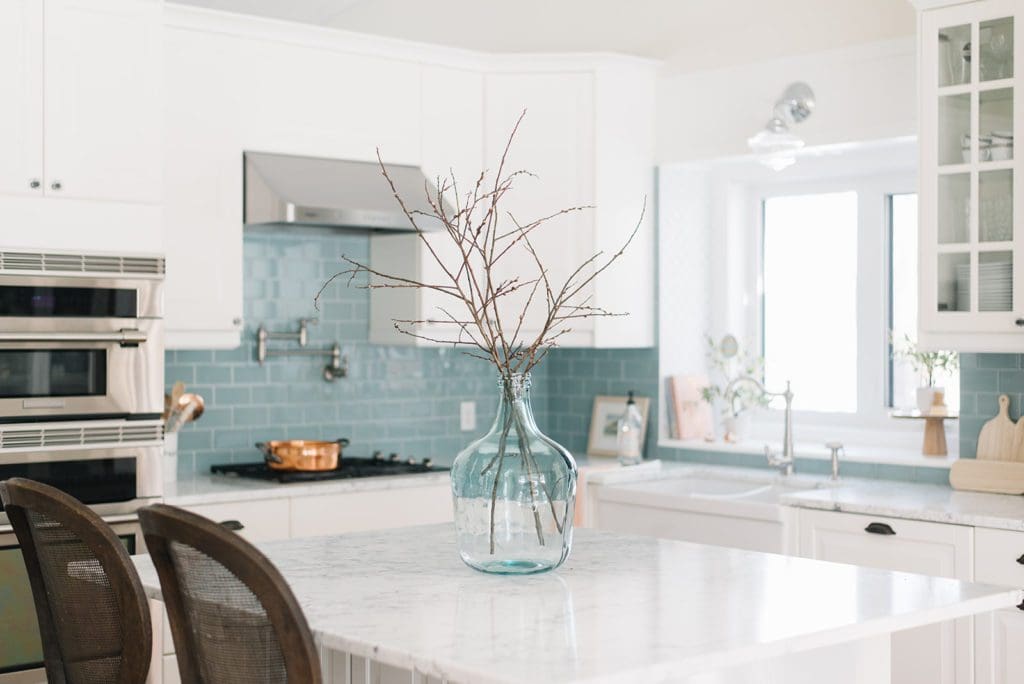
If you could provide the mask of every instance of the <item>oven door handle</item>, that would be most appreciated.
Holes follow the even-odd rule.
[[[0,342],[31,342],[35,343],[58,342],[94,342],[118,344],[122,346],[137,346],[147,341],[146,333],[137,329],[124,328],[114,332],[0,332]]]

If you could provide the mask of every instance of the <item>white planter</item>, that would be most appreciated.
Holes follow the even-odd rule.
[[[736,416],[729,415],[723,419],[724,440],[728,442],[736,442],[741,441],[749,435],[752,420],[750,412],[748,411]]]
[[[936,390],[941,391],[944,389],[940,387],[919,387],[916,391],[916,401],[918,410],[923,414],[930,412]]]

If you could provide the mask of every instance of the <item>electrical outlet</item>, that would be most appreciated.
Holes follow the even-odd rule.
[[[476,429],[476,406],[474,401],[466,401],[460,403],[460,429],[463,431],[471,431]]]

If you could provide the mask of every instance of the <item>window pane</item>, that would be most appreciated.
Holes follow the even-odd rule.
[[[917,333],[918,281],[917,271],[918,199],[915,193],[891,195],[890,202],[891,276],[890,308],[892,339],[900,349],[906,346],[905,339],[916,340]],[[893,359],[891,369],[891,392],[889,406],[899,409],[913,409],[917,407],[916,390],[925,383],[920,373],[915,371],[911,363],[903,359]],[[959,413],[959,372],[944,373],[939,371],[934,382],[945,389],[945,401],[951,412]]]
[[[764,201],[764,345],[766,386],[773,391],[781,390],[788,379],[792,384],[795,409],[828,412],[857,412],[857,194],[853,191],[770,198]]]

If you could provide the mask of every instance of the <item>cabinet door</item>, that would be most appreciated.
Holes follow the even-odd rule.
[[[453,521],[453,513],[450,482],[439,485],[429,485],[371,491],[357,491],[292,499],[292,514],[291,537],[298,538],[402,527]]]
[[[484,166],[483,152],[483,77],[480,73],[437,67],[425,67],[422,76],[422,108],[423,114],[422,167],[429,180],[454,177],[455,190],[448,195],[452,208],[461,204],[466,193],[471,191]],[[444,311],[466,321],[466,308],[457,300],[433,290],[420,290],[415,293],[420,299],[419,316],[425,320],[449,320]],[[447,235],[440,232],[430,236],[431,246],[450,271],[457,273],[462,259],[454,243]],[[449,282],[448,276],[426,248],[421,247],[420,275],[425,282]],[[426,336],[446,340],[458,339],[458,329],[452,324],[426,324],[423,331]],[[461,196],[454,198],[455,191]]]
[[[38,0],[7,0],[0,4],[0,93],[4,93],[4,102],[0,109],[0,184],[0,193],[42,195],[43,161],[43,139],[42,135],[43,115],[43,3]]]
[[[921,27],[921,69],[920,318],[921,331],[928,345],[946,344],[964,350],[997,351],[963,333],[991,334],[998,345],[998,335],[1012,336],[1000,345],[1014,344],[1014,336],[1024,325],[1024,224],[1022,213],[1021,155],[1014,150],[1013,136],[1024,120],[1024,103],[1018,83],[1024,63],[1020,50],[1013,48],[1020,3],[1015,0],[985,0],[922,13]],[[947,333],[945,340],[933,335]]]
[[[612,501],[602,501],[599,496],[596,503],[595,516],[598,528],[616,532],[671,539],[771,553],[783,553],[783,525],[777,522],[681,511],[655,507],[640,506]]]
[[[164,237],[167,260],[165,321],[167,349],[238,348],[243,319],[243,265],[242,184],[243,147],[238,128],[246,113],[240,87],[236,87],[243,67],[230,49],[235,43],[220,35],[168,27],[165,32],[164,177]]]
[[[57,197],[155,203],[161,199],[160,47],[162,43],[160,15],[161,4],[156,0],[45,0],[45,191]]]
[[[219,523],[236,520],[240,525],[239,534],[248,540],[254,542],[274,541],[289,538],[290,503],[288,499],[271,499],[246,502],[215,503],[190,506],[184,506],[185,509]]]
[[[1007,609],[975,617],[976,684],[1009,684],[1024,681],[1024,652],[1020,649],[1024,641],[1024,609]],[[979,582],[1024,588],[1024,532],[978,528],[975,532],[975,580]]]
[[[425,65],[422,70],[421,103],[422,116],[421,167],[430,183],[440,180],[456,187],[445,194],[451,208],[460,205],[465,194],[472,190],[482,168],[483,122],[483,77],[479,72]],[[370,342],[386,344],[417,344],[429,346],[459,339],[459,329],[450,320],[448,314],[460,320],[468,320],[465,308],[459,300],[431,289],[405,289],[375,288],[370,291]],[[457,273],[462,259],[455,244],[445,230],[426,235],[431,244],[429,250],[416,234],[371,234],[370,256],[373,267],[381,271],[414,278],[424,283],[448,285],[451,281],[431,250],[450,272]],[[415,329],[420,338],[412,338],[395,331],[394,319],[426,321]]]
[[[960,526],[830,512],[801,511],[799,518],[801,555],[813,558],[862,566],[967,580],[971,578],[972,528]],[[969,618],[895,633],[892,638],[892,681],[902,684],[967,684],[973,679],[971,622]],[[871,530],[888,531],[892,534],[880,534],[867,531]],[[899,596],[893,596],[893,602],[899,602]]]
[[[484,150],[486,166],[492,174],[497,172],[505,148],[516,121],[525,108],[526,113],[507,158],[503,173],[526,170],[536,175],[519,177],[504,200],[504,208],[521,224],[573,207],[592,205],[594,201],[594,95],[593,74],[588,72],[569,73],[500,73],[487,75],[485,82]],[[531,240],[556,290],[594,251],[594,217],[589,209],[558,217],[530,234]],[[538,268],[526,250],[516,250],[498,274],[501,279],[517,277],[524,281],[539,276]],[[558,340],[562,346],[589,346],[592,342],[593,320],[585,318],[567,321],[553,330],[570,329]],[[506,306],[501,313],[507,328],[512,327],[529,294],[527,288],[506,299]],[[543,300],[537,297],[524,321],[524,338],[540,331],[544,315]],[[588,288],[573,301],[580,305],[594,290]],[[502,226],[514,230],[514,224],[505,217]],[[581,272],[585,275],[593,271],[588,267]]]

